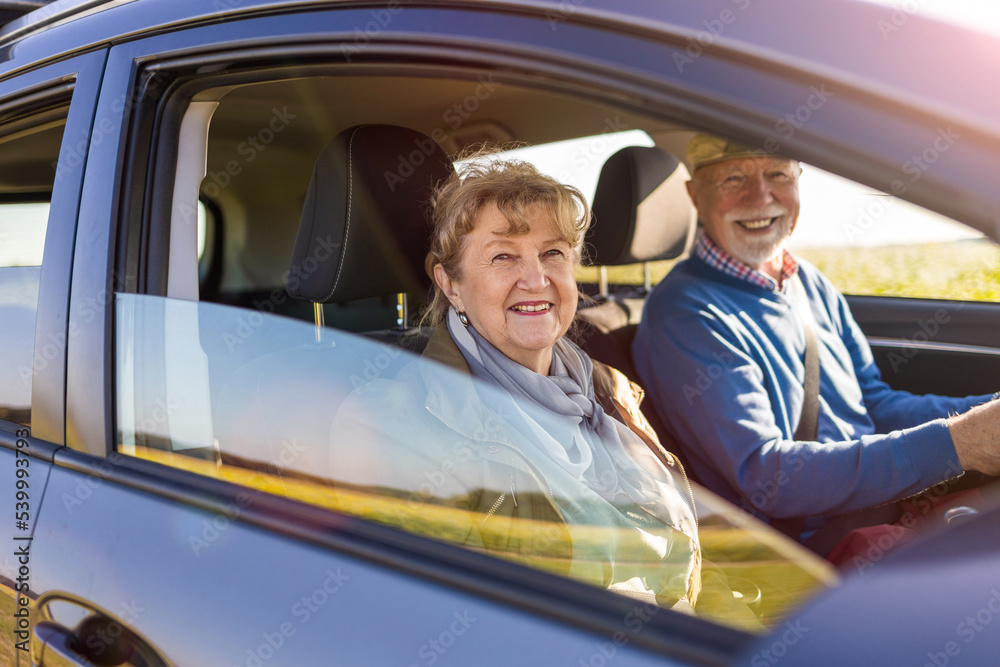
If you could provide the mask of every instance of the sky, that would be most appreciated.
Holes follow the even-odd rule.
[[[867,0],[872,3],[907,10],[914,11],[918,14],[958,24],[970,28],[1000,36],[1000,3],[994,0]]]

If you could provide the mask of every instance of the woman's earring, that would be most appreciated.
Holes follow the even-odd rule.
[[[467,328],[469,327],[469,319],[464,311],[460,311],[456,309],[457,315],[461,323]]]

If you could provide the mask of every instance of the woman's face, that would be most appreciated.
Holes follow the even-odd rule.
[[[440,264],[435,267],[435,279],[454,307],[466,313],[471,325],[485,338],[508,357],[536,372],[547,374],[551,363],[552,346],[568,329],[575,315],[578,295],[574,274],[575,262],[573,249],[559,234],[549,211],[542,205],[531,205],[524,211],[531,228],[524,236],[504,236],[509,224],[497,207],[491,204],[480,213],[473,230],[467,237],[465,250],[461,260],[461,280],[453,280],[447,276]]]

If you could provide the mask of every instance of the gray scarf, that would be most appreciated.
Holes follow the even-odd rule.
[[[556,341],[549,375],[541,375],[512,360],[501,352],[472,327],[463,327],[453,310],[449,310],[448,328],[469,364],[473,375],[488,383],[502,387],[513,399],[514,406],[505,412],[514,416],[512,426],[546,452],[566,471],[624,513],[635,507],[696,539],[693,509],[671,474],[653,454],[642,439],[621,422],[607,415],[595,397],[592,360],[577,346],[563,337]]]

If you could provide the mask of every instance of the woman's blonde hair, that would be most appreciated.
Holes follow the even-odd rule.
[[[512,237],[528,234],[531,228],[525,212],[531,205],[541,205],[551,214],[558,233],[573,249],[575,263],[580,263],[583,237],[590,224],[590,211],[585,199],[579,190],[540,173],[532,164],[518,160],[490,160],[484,157],[478,157],[463,165],[437,188],[432,199],[432,218],[433,226],[430,249],[424,266],[433,279],[433,267],[440,263],[446,273],[452,280],[461,280],[461,262],[467,243],[467,237],[473,230],[481,212],[490,205],[495,205],[510,225],[504,233]],[[450,303],[435,280],[433,298],[423,318],[423,323],[437,326],[442,322]]]

